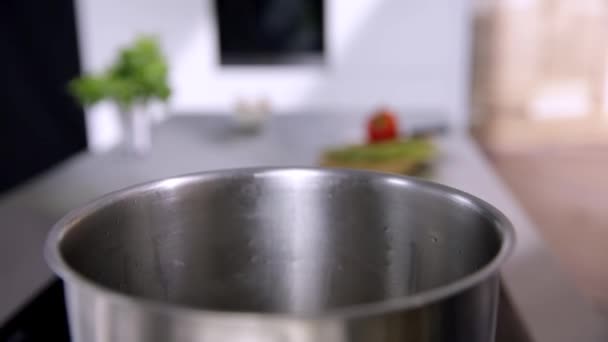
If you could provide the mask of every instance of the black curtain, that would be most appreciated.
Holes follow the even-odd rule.
[[[68,81],[79,74],[80,70],[73,0],[2,0],[0,4],[0,192],[16,186],[86,147],[83,111],[66,92],[66,86]]]

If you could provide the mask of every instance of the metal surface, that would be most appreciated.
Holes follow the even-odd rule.
[[[211,172],[154,182],[109,195],[68,215],[53,229],[47,244],[47,256],[53,269],[66,281],[67,299],[73,337],[76,342],[95,341],[272,341],[301,342],[454,341],[485,342],[493,340],[497,302],[497,270],[513,246],[513,230],[501,214],[480,200],[450,188],[413,179],[377,173],[298,168],[294,169],[247,169]]]

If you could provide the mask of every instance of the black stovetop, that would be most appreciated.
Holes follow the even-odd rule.
[[[42,341],[65,342],[70,342],[68,328],[67,317],[64,302],[63,283],[58,279],[54,279],[37,294],[0,328],[0,342],[38,342]]]
[[[0,342],[39,342],[43,341],[64,342],[70,342],[66,312],[64,302],[63,283],[58,279],[54,279],[27,303],[10,319],[0,329]],[[499,309],[496,342],[525,342],[529,340],[522,325],[507,296],[501,290],[501,301]]]

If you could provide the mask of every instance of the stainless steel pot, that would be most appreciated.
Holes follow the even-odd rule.
[[[512,249],[515,234],[506,218],[493,207],[470,195],[437,184],[386,174],[354,171],[294,168],[290,169],[248,169],[203,173],[153,182],[110,194],[66,216],[51,232],[46,251],[51,267],[64,279],[72,335],[75,342],[199,341],[204,342],[376,342],[385,341],[414,342],[446,341],[487,342],[493,340],[497,302],[498,269]]]

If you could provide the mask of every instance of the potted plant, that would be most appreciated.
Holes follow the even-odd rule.
[[[171,93],[167,79],[168,69],[166,60],[162,53],[156,40],[149,36],[142,36],[131,45],[120,50],[116,60],[105,70],[98,74],[87,74],[71,81],[69,87],[71,94],[84,106],[90,106],[102,101],[113,101],[120,112],[123,126],[125,148],[130,152],[138,154],[144,153],[149,149],[151,142],[151,132],[149,112],[149,105],[151,101],[166,101]]]

